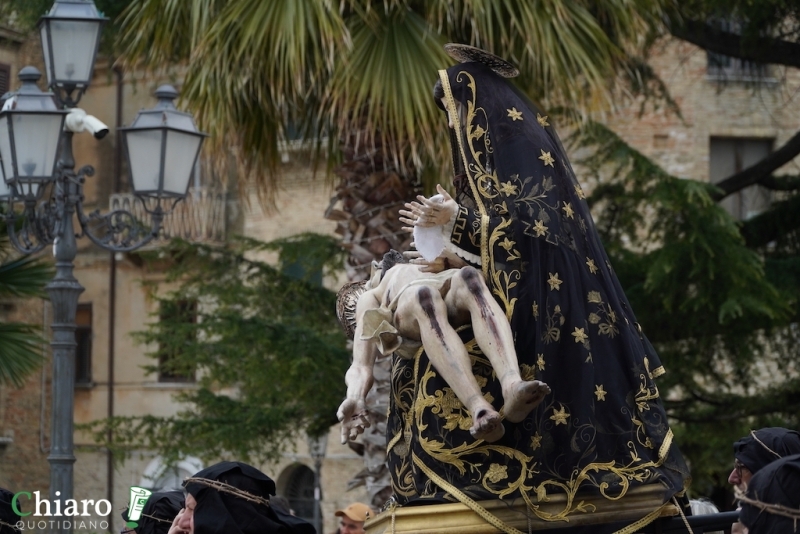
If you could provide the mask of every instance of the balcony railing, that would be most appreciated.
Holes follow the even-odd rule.
[[[147,248],[157,247],[172,238],[179,238],[192,242],[199,242],[213,244],[222,244],[226,238],[226,191],[216,188],[190,188],[186,198],[177,204],[174,210],[167,214],[163,222],[159,237],[150,244]],[[123,209],[131,212],[138,219],[142,221],[148,221],[150,216],[146,213],[142,201],[130,193],[111,194],[110,203],[110,210]]]

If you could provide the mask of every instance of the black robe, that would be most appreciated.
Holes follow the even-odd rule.
[[[684,491],[689,479],[688,470],[675,444],[654,379],[665,372],[658,357],[639,326],[601,244],[582,191],[550,120],[509,83],[481,63],[467,62],[439,72],[447,109],[459,121],[455,103],[461,104],[466,124],[455,124],[453,139],[457,179],[457,198],[461,208],[450,231],[448,249],[482,270],[491,291],[508,315],[515,338],[515,345],[523,379],[540,379],[552,387],[552,393],[520,424],[505,423],[505,436],[495,444],[474,440],[468,431],[472,419],[422,352],[412,361],[395,358],[390,413],[387,430],[389,464],[395,496],[400,504],[495,499],[523,499],[531,514],[546,520],[561,521],[587,512],[579,497],[590,494],[616,499],[636,487],[651,483],[663,489],[663,503]],[[461,332],[473,361],[473,370],[487,398],[498,410],[503,406],[500,384],[467,328]],[[575,497],[559,514],[545,514],[537,510],[536,503],[555,493]]]

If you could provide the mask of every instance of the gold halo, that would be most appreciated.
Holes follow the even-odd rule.
[[[449,56],[461,62],[479,62],[491,68],[494,72],[502,77],[509,78],[515,77],[519,75],[519,70],[513,65],[507,61],[497,56],[479,48],[468,45],[453,43],[448,43],[444,45],[444,49]]]

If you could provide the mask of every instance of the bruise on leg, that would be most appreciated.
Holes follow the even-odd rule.
[[[418,290],[417,295],[421,308],[430,321],[431,327],[440,341],[444,342],[444,335],[435,312],[432,290],[428,287],[423,287]]]
[[[499,334],[493,314],[491,314],[483,289],[483,284],[479,273],[473,269],[467,268],[463,270],[462,274],[469,292],[475,297],[481,312],[481,316],[486,322],[490,332],[496,341],[500,342]]]

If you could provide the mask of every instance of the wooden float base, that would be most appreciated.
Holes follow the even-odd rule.
[[[523,532],[557,529],[617,522],[634,522],[645,517],[662,507],[665,491],[659,484],[632,489],[622,500],[614,501],[598,496],[589,496],[575,499],[575,503],[582,501],[591,512],[570,514],[569,521],[545,521],[533,515],[528,519],[526,504],[520,499],[513,501],[494,500],[477,502],[480,506],[508,526]],[[450,503],[400,507],[382,512],[365,523],[365,529],[368,534],[495,534],[502,531],[492,525],[466,505],[459,503]],[[547,502],[537,503],[540,511],[549,514],[556,514],[564,509],[566,501],[565,495],[552,495]],[[661,509],[657,517],[678,515],[678,508],[669,503]]]

